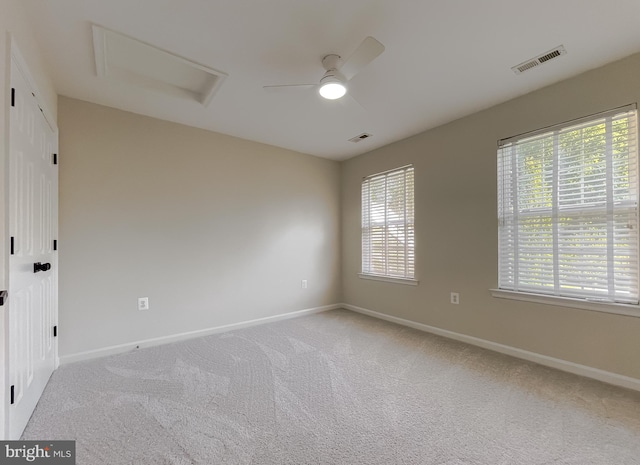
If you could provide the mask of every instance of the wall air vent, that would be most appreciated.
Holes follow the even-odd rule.
[[[368,133],[363,133],[350,139],[348,140],[351,142],[352,142],[356,143],[366,139],[372,137],[372,135]]]
[[[197,63],[122,34],[109,30],[97,25],[93,25],[93,40],[97,75],[102,78],[113,79],[127,84],[177,97],[195,101],[207,106],[227,75]]]
[[[518,65],[511,68],[515,74],[520,74],[558,57],[567,53],[565,47],[561,45],[551,50],[532,59],[526,61]]]

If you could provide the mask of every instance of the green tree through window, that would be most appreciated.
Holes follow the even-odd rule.
[[[414,166],[406,166],[395,170],[370,176],[364,179],[362,185],[362,274],[388,277],[413,279],[415,274],[414,255],[415,242],[414,221]]]
[[[638,166],[636,112],[634,108],[609,112],[569,124],[502,141],[498,151],[499,277],[499,287],[503,289],[614,302],[638,303]]]

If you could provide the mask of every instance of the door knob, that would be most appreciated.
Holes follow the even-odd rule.
[[[40,271],[47,271],[52,268],[50,263],[43,263],[37,262],[35,263],[34,264],[34,273],[36,273]]]

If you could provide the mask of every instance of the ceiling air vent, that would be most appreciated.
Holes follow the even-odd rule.
[[[363,133],[350,139],[348,140],[351,142],[352,142],[356,143],[366,139],[372,137],[372,135],[368,133]]]
[[[515,74],[520,74],[533,68],[567,53],[564,47],[561,45],[551,50],[532,59],[526,61],[518,65],[511,68]]]

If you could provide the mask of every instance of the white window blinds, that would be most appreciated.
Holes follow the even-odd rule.
[[[499,142],[498,155],[499,277],[500,289],[605,301],[638,304],[638,169],[636,107],[627,107]]]
[[[366,274],[396,278],[413,279],[415,274],[414,251],[415,246],[414,223],[414,170],[412,165],[366,177],[362,183],[362,273]]]

